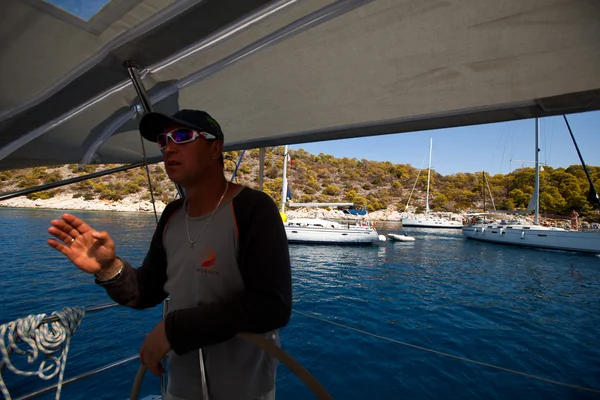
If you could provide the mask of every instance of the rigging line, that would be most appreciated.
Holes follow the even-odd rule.
[[[545,134],[546,130],[544,120],[543,118],[539,118],[539,127],[540,145],[543,148],[540,148],[540,163],[546,163],[547,159],[547,135]],[[544,159],[542,162],[541,155],[543,149],[543,155]]]
[[[514,124],[512,124],[511,123],[509,132],[510,140],[510,151],[511,157],[509,161],[509,173],[512,173],[512,160],[514,156],[514,136],[515,138],[514,131]]]
[[[418,181],[418,179],[423,168],[423,165],[428,154],[429,150],[428,149],[422,161],[418,174],[410,194],[404,211],[406,212],[408,208],[410,201],[411,198],[415,188]]]
[[[579,158],[583,169],[588,181],[589,185],[589,190],[587,198],[588,202],[589,202],[595,205],[600,205],[600,199],[597,193],[592,179],[587,168],[582,156],[578,145],[573,134],[569,123],[567,119],[565,114],[562,114],[563,117],[570,135]],[[583,207],[580,209],[583,210]]]
[[[151,197],[151,201],[153,206],[156,223],[158,226],[158,222],[159,222],[156,208],[154,195],[153,192],[153,188],[150,174],[148,165],[146,152],[143,138],[140,132],[140,138],[142,150],[143,160],[143,164],[144,164],[147,177],[147,180]]]
[[[490,159],[488,167],[488,170],[490,170],[493,162],[495,158],[496,153],[504,136],[504,131],[502,131],[499,139],[497,144],[494,149],[494,152],[491,159]]]
[[[557,118],[558,117],[554,117],[553,119],[552,117],[552,127],[550,131],[551,132],[550,141],[548,148],[548,156],[545,162],[546,162],[546,165],[549,165],[547,160],[551,158],[551,154],[553,141],[553,137],[555,130],[555,126]]]
[[[502,137],[504,140],[504,144],[502,153],[501,157],[500,168],[500,172],[502,172],[502,170],[504,159],[506,148],[506,144],[508,140],[508,132],[502,132]],[[504,134],[507,133],[505,138]]]
[[[311,318],[340,327],[358,332],[370,336],[405,346],[455,359],[488,367],[539,380],[557,385],[600,394],[600,390],[557,381],[534,375],[487,363],[466,358],[416,345],[390,338],[348,326],[306,313],[300,311],[294,310],[294,312],[305,316]]]
[[[487,186],[490,197],[494,211],[497,211],[496,208],[494,200],[489,184],[489,179],[485,179],[485,182]]]

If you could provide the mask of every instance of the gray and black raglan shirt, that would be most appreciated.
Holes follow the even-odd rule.
[[[135,308],[147,308],[158,304],[169,295],[171,299],[165,325],[172,350],[169,355],[168,374],[168,390],[174,396],[188,399],[202,399],[198,348],[203,350],[210,399],[253,399],[272,390],[277,361],[255,345],[234,335],[240,332],[261,333],[279,345],[278,329],[286,325],[291,315],[291,276],[287,238],[275,203],[264,193],[244,187],[231,201],[219,206],[210,220],[210,215],[186,218],[183,200],[171,202],[163,212],[142,267],[135,269],[126,263],[123,273],[114,282],[102,283],[111,298],[120,303]],[[197,237],[192,247],[188,238],[188,231],[192,242]]]

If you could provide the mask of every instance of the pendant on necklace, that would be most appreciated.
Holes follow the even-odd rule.
[[[190,243],[190,249],[191,251],[194,247],[194,243]]]

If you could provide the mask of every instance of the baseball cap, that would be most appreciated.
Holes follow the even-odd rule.
[[[157,142],[158,135],[164,132],[166,126],[171,125],[175,123],[194,130],[203,131],[211,134],[215,136],[217,140],[224,141],[224,136],[220,126],[216,120],[210,116],[207,112],[199,110],[189,110],[185,109],[177,112],[171,116],[155,112],[148,113],[142,117],[139,127],[140,132],[144,138],[152,142]]]

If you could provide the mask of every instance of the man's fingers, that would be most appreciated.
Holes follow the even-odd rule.
[[[146,366],[155,376],[159,376],[163,373],[163,369],[161,364],[157,362],[155,362],[151,365],[146,365]]]
[[[79,232],[82,234],[94,230],[82,220],[70,214],[66,213],[62,215],[62,219],[72,226],[73,227]]]
[[[109,235],[108,232],[102,232],[92,231],[92,237],[95,239],[97,239],[104,243],[107,243],[112,240]]]
[[[148,352],[145,352],[141,351],[140,354],[140,358],[142,365],[146,366],[148,370],[150,370],[154,375],[159,376],[164,372],[164,369],[161,364],[157,361],[153,360],[153,357],[150,356]]]
[[[60,230],[73,238],[75,238],[81,234],[79,231],[65,221],[57,219],[55,219],[51,221],[51,225],[57,229]]]
[[[52,247],[54,248],[66,256],[70,259],[71,259],[72,254],[72,250],[67,246],[65,244],[61,243],[54,239],[48,239],[47,243]]]
[[[104,245],[108,245],[113,244],[112,240],[109,235],[108,232],[104,231],[100,232],[94,231],[92,233],[92,237],[98,240]]]
[[[155,375],[159,376],[164,373],[164,367],[160,363],[157,358],[155,353],[152,349],[152,347],[148,347],[146,343],[147,338],[142,345],[140,349],[140,360],[142,365],[146,366],[148,370]]]
[[[67,234],[63,231],[53,226],[53,227],[48,228],[48,232],[57,238],[61,240],[66,244],[69,245],[72,241],[73,238],[69,235]]]

